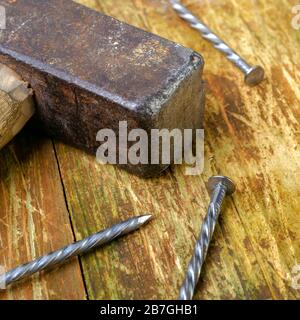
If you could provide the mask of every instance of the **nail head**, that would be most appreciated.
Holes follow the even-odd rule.
[[[209,192],[212,193],[216,186],[221,183],[225,186],[226,186],[226,194],[229,195],[235,192],[235,183],[229,178],[225,176],[213,176],[211,177],[210,177],[207,184]]]
[[[265,73],[263,68],[259,66],[255,66],[250,69],[250,70],[245,76],[245,83],[250,86],[254,86],[259,84],[264,78],[264,73]]]

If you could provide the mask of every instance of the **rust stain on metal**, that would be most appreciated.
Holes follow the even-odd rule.
[[[0,0],[0,5],[6,6],[7,30],[0,30],[0,62],[6,64],[20,74],[33,88],[37,105],[37,118],[47,133],[94,154],[99,145],[96,139],[97,132],[103,128],[117,129],[119,120],[128,120],[128,130],[138,127],[147,130],[158,127],[202,128],[203,100],[203,85],[201,80],[203,65],[201,56],[189,49],[136,28],[67,0],[42,1],[38,0],[20,0],[16,1]],[[139,166],[125,168],[139,174],[148,176],[160,172],[163,167]],[[190,116],[181,117],[187,106]]]

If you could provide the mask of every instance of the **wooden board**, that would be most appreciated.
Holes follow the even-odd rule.
[[[13,143],[5,148],[0,155],[0,201],[1,205],[0,216],[0,265],[8,269],[59,248],[74,241],[70,220],[66,205],[55,153],[52,142],[43,138],[36,137],[26,130],[15,139]],[[86,296],[78,260],[74,259],[68,264],[44,274],[36,274],[30,279],[11,286],[8,290],[0,294],[0,299],[82,299]]]
[[[153,213],[156,218],[148,226],[109,245],[86,257],[81,258],[82,275],[77,260],[55,271],[39,275],[20,285],[13,286],[2,298],[26,299],[31,298],[85,298],[84,280],[87,296],[91,299],[176,299],[209,199],[204,182],[213,174],[225,174],[235,180],[238,188],[236,193],[227,200],[219,221],[196,294],[196,299],[300,299],[300,291],[292,287],[293,269],[300,261],[300,152],[299,148],[300,94],[300,31],[292,28],[292,7],[298,3],[292,0],[254,1],[240,0],[182,1],[249,61],[264,66],[267,79],[258,87],[250,88],[243,85],[243,75],[220,54],[176,16],[165,0],[133,0],[113,1],[79,0],[84,4],[117,18],[185,45],[203,54],[206,62],[204,77],[207,83],[207,96],[205,126],[205,171],[198,177],[185,176],[183,166],[174,166],[162,177],[145,181],[111,166],[102,166],[96,163],[95,158],[55,141],[54,148],[50,141],[34,137],[33,133],[23,132],[19,138],[1,153],[0,204],[0,222],[1,248],[0,263],[12,266],[58,247],[72,240],[72,229],[76,240],[122,219],[145,212]]]

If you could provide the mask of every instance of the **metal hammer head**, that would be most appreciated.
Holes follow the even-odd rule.
[[[118,132],[119,121],[127,121],[128,129],[139,128],[149,131],[154,128],[181,129],[203,128],[204,95],[202,78],[203,61],[200,55],[179,45],[101,14],[68,0],[53,0],[49,1],[31,0],[20,0],[16,1],[0,0],[0,4],[6,8],[7,24],[6,30],[0,30],[0,62],[17,72],[33,89],[36,108],[35,117],[36,123],[50,135],[94,154],[100,144],[96,139],[97,131],[106,128]],[[121,164],[125,169],[143,176],[152,176],[165,169],[167,165],[141,165]]]

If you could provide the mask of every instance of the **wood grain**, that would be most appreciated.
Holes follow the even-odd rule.
[[[250,88],[243,85],[243,75],[220,54],[176,16],[165,0],[125,0],[116,2],[112,0],[80,0],[79,2],[122,20],[180,43],[202,53],[206,62],[204,77],[207,83],[207,96],[205,126],[205,169],[202,175],[194,177],[184,175],[184,166],[174,166],[161,178],[143,180],[111,166],[98,165],[94,157],[55,141],[55,151],[75,237],[79,239],[122,219],[145,212],[154,213],[155,219],[148,226],[109,245],[81,259],[84,279],[89,299],[176,299],[209,199],[204,183],[211,174],[226,174],[237,182],[237,192],[227,200],[220,218],[196,294],[196,299],[300,299],[300,291],[292,288],[292,268],[300,262],[300,170],[299,155],[300,88],[300,32],[291,27],[291,9],[298,1],[278,0],[271,1],[223,0],[208,1],[192,0],[182,1],[251,63],[260,64],[266,69],[266,80],[258,87]],[[30,259],[33,243],[40,253],[61,243],[71,239],[72,235],[51,143],[31,136],[31,148],[22,149],[23,138],[1,153],[1,181],[0,202],[4,204],[0,226],[2,243],[1,259],[14,259],[14,265],[21,259],[12,252]],[[30,297],[67,298],[73,292],[72,298],[83,298],[84,293],[77,262],[47,275],[37,276],[26,288],[14,287],[3,297],[26,298]],[[47,220],[39,220],[40,215],[22,203],[29,196],[36,199],[33,207],[47,215]],[[14,154],[20,147],[24,156],[15,158]],[[33,216],[36,220],[35,231],[31,229]],[[22,170],[26,172],[26,183],[24,184]],[[46,242],[37,241],[47,234]],[[76,291],[64,289],[69,285]],[[18,239],[20,227],[22,240]],[[28,153],[29,160],[22,158]],[[47,226],[47,233],[41,232]]]
[[[43,138],[39,138],[32,132],[25,130],[15,139],[13,143],[3,149],[0,155],[0,201],[1,205],[0,216],[0,264],[6,270],[31,260],[74,241],[59,174],[52,142]],[[30,278],[11,286],[4,292],[0,293],[0,299],[85,299],[85,291],[78,260],[74,259],[73,261],[59,268],[41,274],[37,274]]]
[[[299,225],[300,221],[298,144],[299,98],[299,32],[291,28],[291,9],[296,1],[182,1],[195,13],[202,17],[205,22],[250,62],[263,65],[266,70],[267,79],[259,87],[249,88],[243,84],[243,75],[222,56],[174,14],[166,1],[122,1],[116,5],[114,1],[80,1],[119,19],[153,32],[192,48],[203,54],[206,64],[204,77],[207,81],[206,132],[206,161],[204,175],[197,177],[184,176],[183,168],[177,167],[160,179],[143,181],[113,168],[95,166],[93,158],[87,157],[78,162],[79,153],[69,152],[69,148],[59,145],[58,152],[69,201],[74,211],[81,206],[88,207],[89,216],[73,215],[75,230],[82,232],[90,227],[95,219],[101,225],[122,214],[130,215],[134,212],[149,211],[156,215],[156,221],[137,234],[98,253],[105,266],[89,261],[83,266],[90,279],[87,283],[89,295],[94,298],[175,298],[194,244],[208,200],[204,183],[211,174],[219,173],[229,175],[238,183],[238,191],[229,201],[221,217],[198,290],[197,298],[242,298],[300,298],[300,292],[291,288],[291,270],[299,261]],[[79,175],[74,177],[72,159],[77,162]],[[101,286],[91,285],[101,280]],[[79,193],[74,196],[74,185]],[[103,271],[106,275],[100,278]]]

